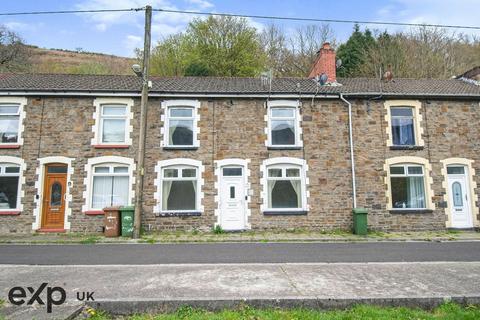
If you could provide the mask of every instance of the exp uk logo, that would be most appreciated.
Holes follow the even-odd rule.
[[[47,309],[47,313],[51,313],[53,305],[62,305],[67,300],[67,294],[64,288],[58,286],[52,287],[48,286],[48,283],[43,283],[36,289],[33,287],[26,287],[26,289],[20,286],[17,286],[10,289],[8,293],[8,301],[14,305],[20,306],[25,304],[28,305],[32,305],[36,302],[40,305],[46,305]],[[76,299],[79,301],[95,301],[93,296],[95,292],[76,292]],[[45,301],[42,298],[42,294],[46,288],[46,297],[44,297]]]

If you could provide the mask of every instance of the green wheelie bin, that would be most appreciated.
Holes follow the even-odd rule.
[[[353,228],[354,234],[359,235],[367,235],[367,215],[368,211],[366,209],[362,208],[356,208],[352,210],[353,214]]]
[[[132,237],[133,235],[134,223],[134,206],[124,206],[119,209],[121,217],[121,236],[124,237]]]

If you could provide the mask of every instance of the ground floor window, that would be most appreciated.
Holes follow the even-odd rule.
[[[425,183],[424,170],[423,166],[415,164],[398,164],[396,165],[390,166],[390,180],[391,190],[392,208],[395,209],[407,208],[414,209],[426,209]]]
[[[92,209],[102,209],[106,207],[127,205],[129,201],[130,186],[129,167],[121,164],[100,164],[93,167],[93,187],[91,203],[92,203]]]
[[[162,211],[196,210],[197,184],[197,169],[193,167],[169,167],[163,169],[162,192]]]
[[[157,171],[159,172],[158,186],[160,190],[158,199],[160,212],[179,212],[200,211],[200,199],[201,161],[186,159],[173,159],[171,160],[160,161]]]
[[[20,183],[20,167],[18,164],[8,163],[0,163],[0,210],[7,210],[18,209],[19,205]]]
[[[134,160],[130,158],[114,156],[104,156],[102,157],[90,158],[85,168],[87,172],[87,177],[85,178],[86,190],[84,194],[85,203],[82,209],[86,214],[99,214],[105,207],[131,205],[134,197],[133,186],[134,182],[133,173],[135,169]]]
[[[279,167],[268,167],[268,198],[269,208],[302,208],[302,196],[300,172],[300,168],[288,166],[287,165]]]
[[[292,158],[273,158],[265,161],[264,184],[264,210],[271,211],[275,211],[306,210],[306,177],[304,160]]]

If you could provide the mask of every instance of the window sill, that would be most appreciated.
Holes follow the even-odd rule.
[[[18,149],[22,146],[21,145],[15,144],[8,144],[4,145],[0,144],[0,149]]]
[[[197,216],[201,216],[201,212],[199,211],[192,211],[190,212],[166,212],[156,213],[156,217],[188,217]]]
[[[298,215],[305,215],[309,212],[305,210],[297,211],[283,211],[267,210],[262,212],[264,213],[262,214],[271,216],[276,215],[281,216]]]
[[[165,146],[164,145],[163,150],[196,150],[200,147],[196,146]]]
[[[0,216],[5,215],[5,216],[20,215],[21,213],[21,211],[11,210],[13,211],[0,211]]]
[[[429,209],[393,209],[389,210],[389,213],[394,214],[420,214],[433,213],[433,210]]]
[[[424,148],[424,146],[411,145],[407,145],[405,146],[390,146],[390,150],[423,150]]]
[[[300,146],[267,146],[267,149],[270,150],[300,150],[303,148]]]
[[[94,145],[92,146],[96,149],[126,149],[130,147],[129,145]]]
[[[91,210],[87,211],[84,211],[84,214],[93,216],[98,215],[104,215],[104,211],[102,210]]]

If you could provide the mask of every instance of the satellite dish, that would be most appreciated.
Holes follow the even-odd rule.
[[[342,60],[341,59],[337,59],[336,62],[336,68],[340,68],[342,65]]]
[[[132,69],[137,76],[142,77],[143,75],[142,69],[140,65],[138,64],[133,64],[132,67]]]
[[[326,84],[328,79],[328,75],[324,73],[323,72],[320,76],[319,81],[320,85],[324,85]]]

